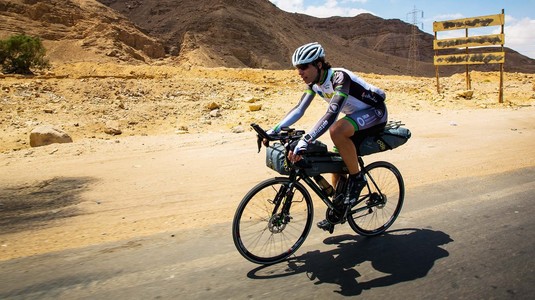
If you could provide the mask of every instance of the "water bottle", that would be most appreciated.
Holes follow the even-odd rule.
[[[321,188],[324,193],[328,196],[332,196],[334,194],[334,190],[331,184],[329,184],[325,178],[320,175],[317,175],[313,177],[316,182]]]

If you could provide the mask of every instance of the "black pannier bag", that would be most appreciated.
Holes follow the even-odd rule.
[[[365,138],[360,145],[358,152],[359,156],[363,156],[388,150],[391,150],[402,145],[406,143],[409,138],[411,137],[411,133],[409,129],[401,127],[390,128],[386,127],[383,132],[378,135],[370,136]]]

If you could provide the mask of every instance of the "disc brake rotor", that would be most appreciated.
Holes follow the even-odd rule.
[[[268,227],[271,233],[281,233],[285,228],[290,218],[289,216],[281,216],[281,214],[274,214],[270,219],[268,223]]]

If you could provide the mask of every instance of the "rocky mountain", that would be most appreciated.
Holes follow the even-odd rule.
[[[0,37],[19,32],[40,36],[45,42],[50,56],[60,61],[86,60],[92,57],[134,62],[143,61],[149,63],[195,65],[210,67],[242,67],[276,69],[291,68],[290,57],[295,48],[307,42],[317,41],[323,44],[331,64],[363,72],[385,74],[408,74],[420,76],[433,76],[435,71],[433,64],[432,36],[417,29],[418,61],[408,60],[413,26],[399,20],[385,20],[369,14],[363,14],[350,18],[335,17],[321,18],[284,12],[267,0],[205,0],[201,1],[183,0],[51,0],[47,1],[29,0],[0,0],[0,15],[5,22],[0,22]],[[505,70],[509,71],[535,73],[535,61],[508,49]],[[473,67],[477,70],[499,70],[497,65]],[[464,69],[446,67],[441,70],[442,74],[457,72]]]
[[[45,1],[33,0],[0,0],[0,37],[4,38],[10,35],[22,33],[40,37],[44,42],[48,53],[52,60],[67,61],[79,61],[93,58],[100,60],[106,57],[129,61],[143,61],[163,57],[165,53],[162,44],[156,39],[145,34],[126,18],[108,7],[94,0],[49,0]]]
[[[144,1],[134,0],[99,0],[127,17],[145,31],[149,35],[159,38],[166,46],[166,52],[172,55],[178,55],[180,61],[209,66],[244,67],[278,69],[291,67],[290,57],[295,48],[311,41],[317,41],[323,44],[328,55],[328,60],[334,65],[339,65],[368,72],[395,74],[403,73],[407,67],[407,50],[401,50],[408,40],[399,45],[396,44],[411,27],[398,20],[386,21],[396,28],[399,39],[386,40],[383,36],[388,37],[387,26],[382,30],[387,34],[374,37],[374,25],[370,25],[368,33],[358,30],[360,22],[368,22],[382,19],[369,15],[361,15],[354,18],[335,18],[321,19],[299,14],[293,14],[282,11],[267,0],[250,0],[246,1],[230,0],[179,1],[173,0]],[[427,71],[435,70],[431,65],[427,65]]]

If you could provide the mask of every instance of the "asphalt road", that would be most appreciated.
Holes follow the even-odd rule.
[[[252,264],[242,258],[234,248],[231,235],[231,221],[202,230],[168,233],[123,242],[0,262],[0,299],[276,299],[284,298],[305,299],[333,299],[359,295],[368,299],[462,299],[535,299],[535,265],[534,260],[535,238],[535,167],[490,177],[448,181],[407,191],[405,205],[399,218],[387,234],[373,238],[364,238],[353,233],[348,225],[339,226],[332,235],[313,228],[306,242],[290,260],[267,267]],[[324,208],[316,205],[316,221],[323,216]]]

